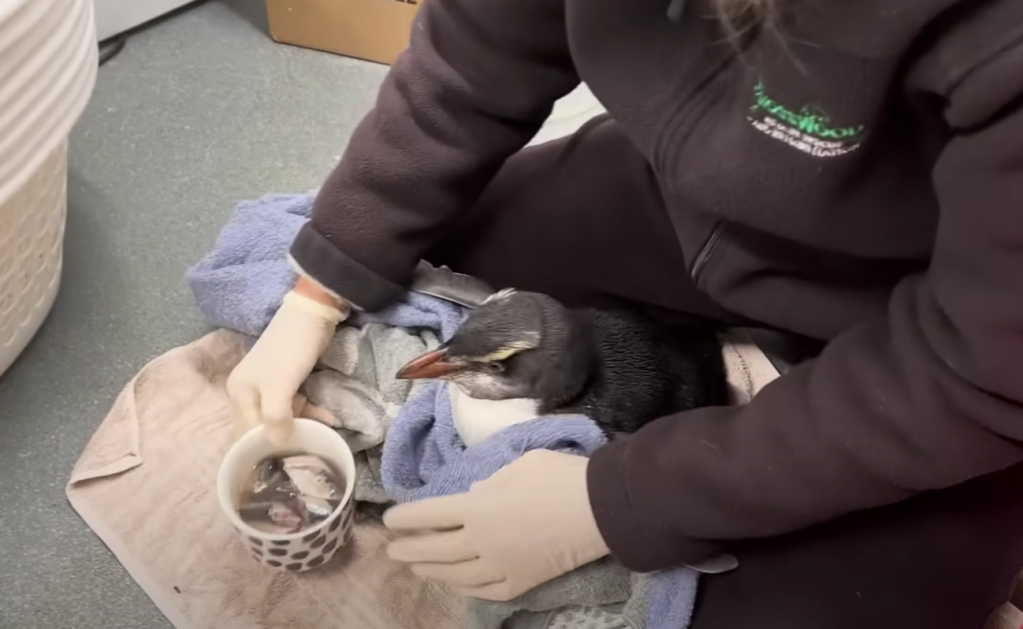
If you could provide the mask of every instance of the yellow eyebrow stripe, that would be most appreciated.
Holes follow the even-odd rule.
[[[527,341],[518,341],[498,349],[481,357],[480,360],[484,362],[496,362],[505,360],[518,353],[526,350],[535,349],[536,345]]]

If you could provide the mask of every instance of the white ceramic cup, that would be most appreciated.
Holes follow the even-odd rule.
[[[263,426],[256,427],[245,434],[229,449],[220,467],[217,482],[218,497],[222,510],[234,527],[253,558],[269,568],[301,573],[324,565],[350,540],[354,513],[353,494],[356,478],[356,470],[353,454],[345,441],[337,432],[317,421],[296,418],[293,433],[287,442],[279,445],[271,444],[266,438]],[[245,523],[238,514],[238,502],[251,478],[254,467],[269,456],[284,456],[293,454],[309,454],[318,456],[344,476],[344,494],[340,504],[327,519],[308,529],[292,534],[268,534]]]

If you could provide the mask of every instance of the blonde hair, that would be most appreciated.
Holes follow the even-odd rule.
[[[717,15],[729,36],[733,40],[741,39],[752,32],[761,29],[773,31],[775,29],[778,12],[778,0],[711,0]]]

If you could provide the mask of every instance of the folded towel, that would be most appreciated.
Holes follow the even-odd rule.
[[[313,194],[299,195],[269,195],[257,200],[240,203],[231,219],[219,235],[211,253],[189,270],[186,275],[200,311],[209,324],[255,336],[259,336],[279,307],[282,299],[294,284],[295,276],[287,258],[292,239],[311,214]]]
[[[354,452],[358,471],[355,498],[359,502],[389,503],[379,477],[381,446],[391,422],[416,386],[426,386],[394,377],[400,366],[419,355],[438,347],[441,343],[433,330],[425,328],[407,328],[371,323],[361,327],[341,326],[321,360],[319,368],[308,377],[300,391],[316,410],[306,407],[304,414],[320,420],[339,431]]]
[[[358,326],[374,322],[398,327],[433,330],[444,341],[449,340],[461,325],[465,317],[465,311],[462,307],[445,300],[409,291],[400,301],[381,311],[373,313],[357,312],[349,323]],[[420,271],[428,267],[421,267]]]
[[[466,629],[558,629],[642,629],[645,625],[644,614],[647,604],[646,588],[650,579],[643,575],[634,575],[609,556],[554,579],[509,602],[494,602],[470,599],[466,609]]]
[[[468,491],[473,482],[486,478],[525,452],[535,449],[547,449],[587,456],[607,441],[594,421],[582,416],[569,416],[537,419],[507,427],[471,449],[464,447],[455,429],[451,414],[450,398],[445,384],[432,384],[402,407],[388,434],[381,470],[386,491],[397,502],[410,502],[432,497]]]
[[[177,629],[461,629],[464,625],[464,599],[410,573],[404,566],[387,558],[386,547],[391,535],[378,520],[367,518],[356,520],[353,546],[338,554],[329,567],[301,574],[270,571],[253,559],[220,508],[215,487],[218,467],[232,441],[232,422],[224,382],[244,352],[244,339],[238,334],[220,330],[186,346],[174,349],[145,366],[124,389],[78,459],[66,491],[71,504]],[[94,621],[67,625],[114,629],[98,618]],[[0,627],[14,628],[15,624],[0,621]]]
[[[386,494],[397,502],[407,502],[468,491],[472,483],[488,477],[529,450],[546,449],[587,456],[607,441],[593,420],[580,416],[544,417],[505,427],[480,443],[466,448],[455,431],[447,385],[432,384],[412,398],[400,411],[387,434],[380,471]],[[682,568],[635,577],[642,587],[635,587],[633,576],[612,560],[607,559],[579,569],[543,585],[508,603],[470,599],[467,617],[469,629],[499,629],[507,621],[514,627],[553,627],[570,620],[580,629],[613,629],[618,627],[679,629],[688,625],[695,599],[697,572]]]

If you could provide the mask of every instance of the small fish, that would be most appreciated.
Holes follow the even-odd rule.
[[[292,481],[300,494],[306,497],[313,497],[326,500],[335,497],[337,493],[337,485],[333,478],[334,474],[324,462],[317,457],[309,455],[299,455],[283,459],[282,464],[284,472]]]
[[[309,497],[305,499],[305,505],[310,522],[316,523],[326,519],[330,516],[340,503],[340,500],[326,499],[321,499],[313,497]]]
[[[257,487],[267,487],[273,485],[280,477],[283,473],[283,465],[280,458],[272,457],[265,460],[256,467],[256,481]]]
[[[262,461],[254,467],[252,477],[239,503],[239,516],[250,526],[268,534],[290,534],[299,532],[327,519],[340,504],[339,484],[337,476],[325,462],[313,455],[297,455],[288,457],[271,457]]]
[[[303,528],[305,521],[303,511],[303,505],[285,502],[263,502],[244,505],[239,511],[243,520],[258,530],[271,534],[288,534],[297,532]]]

